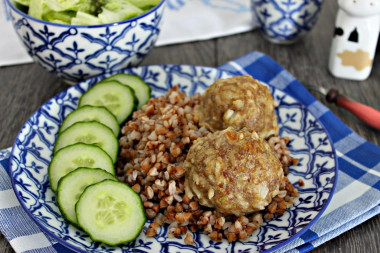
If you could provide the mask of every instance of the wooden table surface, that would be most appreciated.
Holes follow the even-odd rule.
[[[335,16],[337,9],[336,1],[325,1],[324,5],[317,24],[313,31],[295,44],[288,46],[275,45],[265,41],[258,30],[245,33],[211,40],[160,47],[153,49],[141,65],[162,64],[185,64],[211,66],[217,66],[252,51],[260,51],[270,56],[302,82],[327,87],[337,88],[355,100],[373,106],[380,111],[380,52],[375,59],[371,76],[365,81],[359,82],[337,79],[329,74],[327,66],[330,45],[333,33]],[[19,130],[32,113],[51,97],[68,87],[52,74],[46,72],[36,64],[20,65],[0,68],[0,149],[11,146]],[[315,249],[311,252],[380,252],[380,216],[377,216]],[[333,105],[325,103],[335,114],[353,130],[367,140],[380,146],[380,131],[370,128],[346,111]],[[0,234],[0,252],[14,252],[4,236]],[[316,98],[323,99],[319,94],[315,94]]]

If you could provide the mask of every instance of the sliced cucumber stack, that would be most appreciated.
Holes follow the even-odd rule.
[[[79,108],[85,105],[102,106],[106,107],[109,111],[113,113],[117,120],[119,124],[123,123],[132,113],[135,109],[137,104],[137,100],[135,96],[134,91],[128,86],[124,85],[117,81],[113,80],[107,81],[101,81],[95,85],[82,95],[79,102]]]
[[[75,110],[68,115],[64,120],[59,130],[60,133],[75,123],[83,121],[96,121],[105,125],[112,129],[113,132],[116,137],[118,136],[120,131],[120,127],[115,117],[107,108],[103,107],[94,106],[86,105]]]
[[[74,124],[59,134],[55,145],[54,152],[55,153],[62,148],[76,143],[94,144],[104,150],[111,158],[114,163],[116,163],[119,144],[117,139],[110,128],[100,123],[95,121],[89,122],[79,122]]]
[[[102,169],[94,168],[78,168],[65,175],[59,182],[57,192],[57,201],[60,209],[65,218],[70,222],[75,225],[77,225],[77,220],[75,210],[75,205],[79,199],[86,187],[95,183],[108,179],[112,180],[117,181],[116,177]]]
[[[64,217],[71,223],[87,232],[94,241],[101,242],[113,246],[134,240],[140,233],[146,221],[145,211],[142,204],[141,197],[126,184],[116,181],[114,164],[117,160],[119,144],[117,137],[120,130],[120,125],[135,111],[137,104],[140,108],[150,99],[151,88],[137,76],[122,74],[116,74],[96,84],[81,96],[78,108],[66,117],[61,126],[53,152],[54,155],[48,169],[50,183],[52,190],[56,192],[58,205]]]
[[[88,186],[82,194],[76,205],[76,215],[78,223],[83,230],[90,235],[92,240],[104,243],[113,246],[132,241],[139,235],[146,221],[145,211],[143,207],[141,199],[139,195],[125,183],[117,182],[110,180],[104,180],[104,181]]]
[[[147,103],[151,96],[151,87],[140,78],[139,76],[127,74],[121,74],[123,73],[119,74],[116,74],[109,77],[103,80],[104,81],[116,80],[117,81],[132,88],[133,89],[135,94],[138,101],[137,109],[141,109],[143,105]]]
[[[109,155],[96,145],[92,145],[80,143],[76,143],[78,144],[71,145],[61,149],[55,154],[48,168],[49,179],[50,181],[50,185],[53,191],[57,190],[58,183],[61,178],[70,172],[80,167],[100,168],[114,175],[115,175],[115,171],[113,161]]]

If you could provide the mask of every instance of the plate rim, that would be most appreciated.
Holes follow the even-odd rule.
[[[182,67],[205,68],[222,72],[232,75],[241,75],[237,69],[237,71],[225,70],[221,68],[200,65],[182,64],[153,64],[151,65],[141,65],[95,76],[79,82],[59,92],[52,97],[51,97],[33,112],[24,123],[18,132],[12,147],[9,158],[9,173],[13,191],[15,194],[17,199],[21,206],[28,215],[39,228],[50,237],[71,250],[86,253],[86,252],[57,236],[47,228],[41,224],[38,220],[29,210],[21,200],[19,195],[16,190],[15,179],[13,174],[12,165],[16,143],[25,125],[31,118],[34,115],[43,107],[49,103],[52,99],[56,99],[61,93],[66,92],[71,89],[77,89],[82,90],[81,84],[88,82],[90,84],[95,80],[119,73],[124,73],[130,70],[142,68],[157,67],[161,68],[178,66]],[[274,89],[282,92],[289,96],[304,107],[311,115],[313,115],[318,122],[322,127],[331,145],[331,151],[334,155],[334,178],[331,191],[327,199],[318,213],[309,223],[298,232],[284,241],[264,251],[266,253],[274,252],[276,250],[288,244],[298,238],[308,230],[313,225],[318,221],[329,205],[332,199],[336,189],[338,177],[338,159],[335,147],[331,137],[322,121],[299,100],[289,93],[261,80],[257,79],[262,83]]]

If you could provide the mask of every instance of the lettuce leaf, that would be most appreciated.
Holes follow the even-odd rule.
[[[54,11],[50,11],[48,12],[43,14],[42,17],[44,20],[55,23],[64,24],[71,24],[72,20],[73,16],[74,18],[76,14],[76,12],[72,11],[66,11],[58,12]]]
[[[30,2],[30,0],[14,0],[11,2],[15,3],[25,6],[29,6]]]
[[[86,12],[88,13],[91,9],[92,0],[46,0],[47,7],[52,10],[55,11],[59,12],[66,11],[79,11]]]
[[[102,7],[102,11],[98,16],[101,22],[104,23],[108,23],[117,22],[129,19],[140,15],[144,13],[145,12],[141,9],[130,3],[126,0],[110,0]]]
[[[28,16],[29,15],[33,17],[38,19],[42,19],[43,14],[46,12],[48,12],[48,10],[44,0],[30,0],[29,8],[28,12]]]
[[[75,17],[71,19],[71,24],[76,25],[95,25],[100,24],[100,19],[97,17],[93,15],[79,11],[78,11]]]
[[[160,0],[126,0],[129,2],[139,8],[146,10],[150,9],[155,6],[162,1]]]

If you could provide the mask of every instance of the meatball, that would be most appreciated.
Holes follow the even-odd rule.
[[[275,151],[271,148],[267,142],[259,137],[255,132],[251,132],[246,129],[238,130],[230,127],[222,131],[210,133],[205,137],[198,138],[188,152],[184,165],[186,169],[185,180],[185,192],[188,197],[197,199],[201,205],[214,208],[219,213],[225,215],[234,214],[238,216],[262,210],[271,202],[272,198],[278,194],[280,184],[284,176],[282,166]]]
[[[242,76],[237,76],[223,80],[219,79],[215,82],[207,89],[202,97],[200,105],[196,107],[196,114],[199,119],[200,125],[205,126],[212,131],[223,130],[230,126],[240,129],[245,127],[252,131],[256,131],[261,138],[266,138],[272,135],[278,134],[279,128],[277,122],[277,117],[274,110],[273,98],[268,88],[247,74]]]

